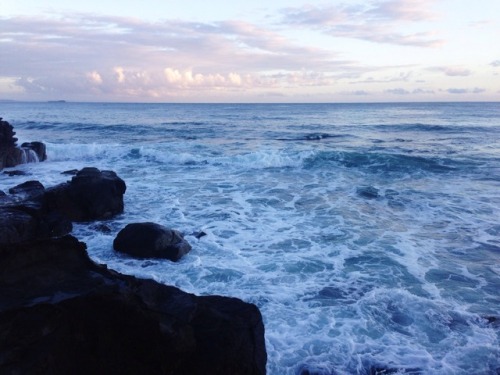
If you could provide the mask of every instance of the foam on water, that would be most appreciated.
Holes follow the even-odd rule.
[[[124,214],[105,222],[111,233],[97,232],[93,224],[75,224],[74,234],[88,245],[89,254],[96,260],[125,273],[154,279],[199,294],[218,294],[237,297],[256,304],[262,311],[265,323],[270,374],[353,374],[370,374],[385,370],[411,374],[493,374],[500,366],[500,267],[500,199],[498,193],[497,149],[461,153],[463,144],[448,142],[437,148],[423,136],[410,142],[392,141],[362,127],[342,137],[304,138],[304,134],[338,134],[326,116],[329,106],[322,115],[305,106],[302,118],[297,107],[268,111],[258,107],[245,107],[235,114],[230,107],[210,112],[208,107],[199,107],[212,123],[192,115],[189,121],[179,124],[179,120],[163,121],[169,134],[156,142],[128,141],[126,134],[111,142],[48,142],[48,162],[19,166],[47,186],[69,179],[59,172],[90,165],[115,170],[127,183]],[[150,220],[182,231],[194,249],[178,263],[160,260],[135,260],[112,251],[113,238],[127,223]],[[432,116],[443,107],[409,108],[397,106],[390,114],[396,119],[401,113],[426,116],[429,124],[445,126]],[[444,133],[442,129],[415,129],[412,124],[410,129],[399,129],[390,140],[418,132]],[[247,113],[263,127],[254,126],[250,137],[237,137],[249,120],[240,113]],[[371,123],[389,121],[379,107],[368,107]],[[342,108],[343,113],[332,112],[345,124],[347,118],[359,120],[360,112]],[[0,178],[1,190],[24,181],[25,177]],[[221,131],[220,139],[215,136],[222,121],[230,118],[232,126]],[[284,124],[282,133],[275,122],[290,121],[289,110],[300,119]],[[203,230],[207,235],[198,239],[193,234]],[[238,131],[238,118],[244,124]],[[489,132],[489,139],[499,133]]]

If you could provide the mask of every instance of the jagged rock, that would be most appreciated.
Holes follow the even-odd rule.
[[[113,272],[92,262],[85,251],[85,245],[70,235],[57,239],[5,246],[0,245],[0,364],[0,374],[141,374],[265,374],[266,355],[262,317],[257,307],[234,298],[214,296],[197,297],[170,286],[161,285],[151,280],[143,280]]]
[[[155,223],[148,222],[144,223],[135,223],[129,224],[119,232],[112,245],[116,251],[126,253],[135,257],[144,258],[165,258],[174,261],[179,260],[182,256],[190,251],[191,247],[180,232],[165,227]]]
[[[70,182],[61,184],[46,190],[45,197],[45,203],[50,211],[56,211],[66,216],[73,221],[89,221],[93,220],[106,219],[123,212],[124,207],[123,198],[126,188],[125,182],[112,171],[101,171],[96,168],[83,168],[72,178]]]

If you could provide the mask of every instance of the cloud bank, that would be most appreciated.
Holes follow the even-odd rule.
[[[436,37],[436,32],[426,30],[409,33],[404,31],[409,23],[415,23],[433,20],[439,16],[430,10],[434,1],[428,0],[390,0],[388,1],[371,1],[354,5],[346,3],[338,5],[329,5],[321,6],[307,5],[300,7],[284,9],[284,16],[282,20],[283,24],[317,29],[331,36],[356,39],[370,42],[425,47],[436,47],[443,44],[443,40]]]
[[[442,56],[445,41],[435,26],[443,15],[435,11],[438,0],[377,0],[340,2],[313,2],[308,5],[278,9],[273,15],[267,13],[264,24],[234,19],[208,22],[174,19],[155,21],[85,13],[61,13],[48,16],[22,16],[0,17],[0,99],[115,101],[340,101],[346,98],[376,99],[431,100],[438,95],[457,97],[456,93],[478,94],[476,87],[485,87],[480,93],[496,93],[493,81],[498,75],[499,60],[490,55],[482,64],[472,65],[434,56]]]

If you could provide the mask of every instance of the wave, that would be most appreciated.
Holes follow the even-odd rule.
[[[406,132],[404,131],[417,132],[425,132],[448,133],[480,132],[492,132],[496,131],[495,127],[481,126],[448,125],[442,125],[419,123],[415,123],[411,124],[399,124],[395,125],[393,124],[388,125],[384,124],[371,126],[374,128],[385,131],[393,132],[397,131]]]
[[[360,169],[366,172],[373,173],[407,173],[412,174],[421,172],[440,173],[448,173],[460,169],[473,167],[476,165],[471,162],[465,162],[448,159],[434,158],[428,158],[420,156],[414,156],[399,154],[381,153],[359,152],[333,151],[321,151],[306,161],[306,168],[313,168],[322,167],[326,164],[332,163],[342,167]]]
[[[307,134],[292,138],[278,138],[275,140],[282,141],[319,141],[329,139],[342,138],[346,137],[350,137],[352,135],[341,134],[319,133],[309,133]]]

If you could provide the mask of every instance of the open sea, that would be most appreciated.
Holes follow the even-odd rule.
[[[73,234],[87,245],[91,258],[123,273],[156,280],[199,295],[215,294],[235,297],[256,304],[263,314],[268,355],[268,374],[500,374],[500,103],[322,104],[115,104],[81,103],[4,103],[0,103],[0,116],[13,125],[21,141],[42,141],[47,145],[48,161],[17,166],[29,176],[0,176],[0,191],[29,180],[38,180],[48,187],[70,179],[60,172],[90,166],[115,171],[127,184],[124,213],[105,223],[112,233],[96,232],[94,223],[75,224]],[[138,260],[113,252],[112,241],[127,223],[150,221],[181,231],[194,249],[176,264],[166,260]],[[199,239],[194,236],[201,231],[207,234]]]

